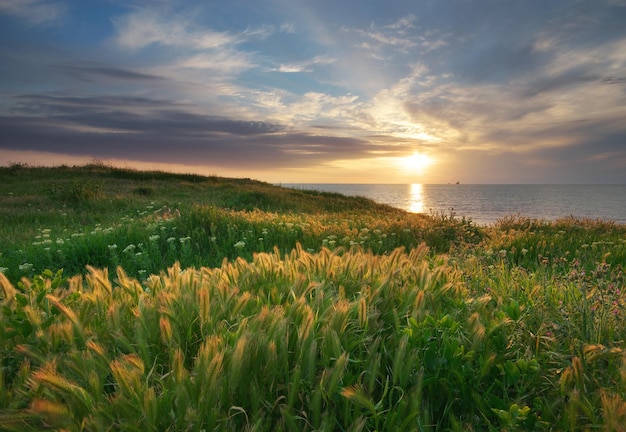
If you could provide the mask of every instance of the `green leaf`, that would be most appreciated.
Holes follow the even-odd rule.
[[[27,296],[21,293],[16,293],[15,297],[16,303],[17,301],[18,306],[23,307],[27,305],[28,304],[28,300]]]
[[[33,327],[30,321],[23,321],[18,324],[19,331],[23,337],[28,337],[33,331]]]
[[[514,363],[509,360],[504,365],[504,369],[505,373],[506,381],[509,385],[515,384],[518,380],[520,376],[520,371],[518,367]]]

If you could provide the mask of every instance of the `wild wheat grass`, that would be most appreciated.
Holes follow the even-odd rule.
[[[243,208],[214,204],[199,205],[186,198],[172,202],[159,195],[154,182],[140,183],[141,175],[97,166],[88,172],[134,180],[125,186],[140,201],[107,217],[99,206],[110,197],[110,184],[103,179],[96,195],[62,200],[68,215],[45,219],[0,254],[0,430],[187,430],[328,430],[431,431],[440,430],[622,430],[626,420],[625,288],[623,266],[626,261],[626,227],[604,222],[566,219],[552,223],[509,217],[486,229],[452,215],[414,216],[388,209],[350,211],[337,196],[307,196],[298,206],[315,199],[319,211],[294,211],[280,207],[295,200],[254,182],[237,187],[211,178],[211,184],[236,195],[227,199]],[[205,180],[193,177],[184,179],[200,194]],[[65,218],[79,215],[92,222],[67,226]],[[247,209],[245,203],[273,203],[265,209]]]

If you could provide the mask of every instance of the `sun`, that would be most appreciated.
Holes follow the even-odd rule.
[[[398,159],[398,164],[402,169],[408,173],[415,174],[420,174],[424,172],[428,167],[434,163],[433,158],[425,154],[417,152],[415,152],[408,156]]]

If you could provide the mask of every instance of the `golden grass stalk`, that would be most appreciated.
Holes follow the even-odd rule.
[[[143,401],[143,393],[145,385],[144,378],[144,365],[141,359],[135,354],[127,354],[118,359],[114,359],[110,364],[110,369],[117,386],[116,391],[136,401]]]
[[[250,342],[248,336],[245,334],[238,338],[231,356],[230,361],[229,376],[230,386],[233,390],[246,383],[243,380],[243,379],[247,370],[249,347]]]
[[[159,319],[159,323],[160,333],[161,339],[166,346],[171,347],[173,346],[173,333],[171,324],[170,319],[166,316],[161,315]]]
[[[0,272],[0,300],[2,305],[5,306],[12,307],[15,300],[15,296],[17,292],[4,273]]]
[[[89,414],[93,408],[93,401],[91,396],[85,389],[65,378],[56,371],[56,364],[53,362],[46,365],[41,369],[33,373],[30,383],[32,388],[46,387],[61,394],[68,410],[70,410],[76,419],[80,419]]]
[[[603,430],[609,432],[622,432],[626,431],[626,401],[618,394],[617,394],[604,389],[601,392],[601,397],[602,417],[604,421]]]
[[[47,300],[54,305],[71,324],[74,331],[74,336],[81,344],[85,344],[86,336],[83,327],[75,313],[71,309],[66,306],[57,298],[52,295],[48,294],[46,297]]]
[[[368,410],[373,416],[376,416],[376,409],[374,403],[364,390],[361,385],[356,384],[351,386],[343,388],[340,393],[342,396],[349,400],[353,403],[358,407]]]
[[[45,424],[63,430],[72,423],[72,417],[70,412],[65,404],[42,399],[34,399],[31,404],[30,411],[38,416],[42,417]]]
[[[337,392],[346,367],[348,363],[348,353],[343,352],[336,360],[333,366],[330,370],[325,370],[322,378],[321,385],[327,398],[331,398]]]

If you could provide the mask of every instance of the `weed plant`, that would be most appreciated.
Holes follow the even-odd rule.
[[[626,227],[606,222],[566,219],[550,223],[513,216],[485,228],[451,215],[418,216],[334,194],[305,194],[251,181],[137,172],[96,165],[76,168],[36,169],[21,165],[3,170],[2,216],[0,270],[0,430],[198,430],[389,431],[488,430],[527,431],[593,430],[622,431],[626,422],[626,321],[623,266],[626,261]],[[97,195],[84,194],[76,201],[61,199],[65,192],[87,176],[97,187]],[[49,183],[66,184],[58,193],[50,195]]]

